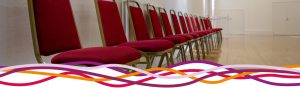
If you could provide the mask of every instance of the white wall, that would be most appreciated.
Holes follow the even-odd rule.
[[[27,0],[0,0],[0,65],[6,65],[6,66],[10,65],[25,64],[36,63],[33,50],[31,37],[29,17],[28,15]],[[96,13],[93,0],[71,0],[76,22],[80,37],[83,47],[102,46],[97,22]],[[202,14],[202,5],[201,0],[137,0],[144,3],[153,3],[154,5],[164,7],[168,9],[170,8],[174,8],[181,11],[188,12],[196,14]],[[119,1],[121,0],[116,0]],[[49,58],[51,57],[46,57]]]
[[[298,0],[216,0],[216,11],[229,10],[243,10],[245,15],[245,29],[244,29],[246,34],[272,34],[272,2],[289,1],[300,1]],[[216,13],[218,13],[217,11]]]

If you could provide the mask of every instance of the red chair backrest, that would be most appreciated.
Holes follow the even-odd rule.
[[[193,27],[191,27],[195,30],[193,31],[197,31],[198,29],[197,25],[196,24],[195,20],[193,16],[190,16],[191,22]]]
[[[187,24],[187,25],[189,32],[193,32],[193,27],[192,29],[191,21],[188,15],[185,16]]]
[[[101,30],[103,33],[106,46],[113,46],[117,45],[121,43],[127,42],[127,40],[122,23],[121,16],[120,16],[117,4],[112,0],[98,0],[97,5],[99,9],[100,16],[98,17],[101,17],[101,22],[99,22],[102,27],[102,30]]]
[[[71,5],[69,0],[33,0],[33,12],[35,20],[35,26],[37,35],[37,39],[39,47],[40,54],[46,56],[61,52],[67,51],[69,50],[80,49],[81,47],[80,41],[78,35],[76,26],[72,11]]]
[[[164,12],[160,12],[161,16],[164,26],[166,33],[167,36],[174,35],[173,32],[169,19],[167,14],[165,10],[166,9],[160,9],[165,11]]]
[[[150,38],[150,36],[148,30],[147,24],[145,19],[141,8],[139,7],[129,6],[130,12],[132,16],[131,17],[133,24],[136,36],[136,39],[139,40],[149,40]]]
[[[209,18],[204,18],[204,22],[206,30],[207,30],[211,29],[209,25],[210,25],[209,22]]]
[[[203,30],[207,30],[207,26],[205,20],[205,18],[200,18],[201,24],[202,24],[202,28]]]
[[[198,18],[199,17],[195,17],[196,24],[198,28],[198,32],[199,31],[203,30],[201,29],[201,25]]]
[[[164,37],[163,32],[163,31],[160,21],[159,17],[156,11],[155,12],[155,8],[154,10],[149,10],[149,13],[152,25],[155,38],[156,37]]]
[[[173,24],[175,30],[175,34],[182,34],[179,23],[177,16],[175,11],[174,10],[172,14],[172,9],[171,12],[170,12]]]
[[[210,18],[208,18],[209,29],[210,29],[214,28],[212,27],[212,23]]]
[[[182,32],[185,33],[189,33],[187,28],[187,24],[186,24],[184,16],[179,14],[180,24],[181,22]]]

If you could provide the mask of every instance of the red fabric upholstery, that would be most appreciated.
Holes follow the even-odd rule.
[[[222,28],[214,28],[212,27],[212,23],[210,19],[208,19],[208,22],[211,29],[215,30],[215,32],[223,30]]]
[[[81,47],[74,19],[71,7],[70,2],[69,0],[33,0],[34,14],[35,15],[36,29],[38,41],[39,46],[40,54],[45,56],[50,55],[57,53],[75,49],[77,49],[81,48]]]
[[[158,38],[154,38],[157,39],[168,40],[173,42],[174,44],[178,44],[183,43],[188,41],[189,39],[186,38],[182,36],[166,36],[168,37]]]
[[[188,33],[191,35],[195,38],[197,38],[201,37],[200,34],[194,33]]]
[[[138,8],[136,7],[130,6],[129,9],[130,7],[130,12],[132,15],[131,19],[132,19],[135,31],[137,41],[138,40],[149,40],[150,38],[150,36],[148,30],[147,24],[143,15],[143,13],[141,9],[142,8]]]
[[[192,35],[188,34],[179,34],[176,36],[182,36],[189,40],[191,40],[196,38],[198,37],[193,37]]]
[[[168,36],[174,35],[173,32],[169,19],[167,13],[161,13],[160,12],[161,16],[164,26],[166,33],[167,37]]]
[[[187,25],[183,16],[179,16],[180,21],[182,29],[183,34],[184,33],[188,33]]]
[[[208,20],[210,19],[205,18],[204,21],[205,26],[206,30],[211,29],[211,26],[210,28]]]
[[[204,22],[204,19],[202,18],[200,18],[200,22],[202,26],[202,31],[206,30]]]
[[[201,31],[201,25],[197,16],[195,19],[197,27],[198,27],[198,31]]]
[[[186,18],[187,25],[189,32],[193,32],[193,27],[192,29],[191,21],[188,16],[184,17]]]
[[[174,47],[174,43],[170,42],[172,41],[164,40],[141,40],[143,41],[129,42],[120,44],[119,46],[125,46],[134,48],[144,52],[158,52],[173,48]]]
[[[204,36],[212,32],[204,31],[198,31],[193,33],[196,33],[201,36]]]
[[[124,31],[122,23],[117,4],[114,2],[106,0],[98,0],[98,3],[100,15],[102,23],[102,30],[104,34],[105,41],[107,46],[113,46],[117,45],[121,43],[127,42],[126,36]]]
[[[149,10],[149,14],[151,19],[151,21],[153,28],[154,36],[157,37],[163,37],[164,35],[163,34],[163,30],[160,22],[159,19],[157,12],[154,10]]]
[[[195,20],[193,16],[190,17],[191,21],[192,27],[194,30],[194,31],[198,31],[198,28],[196,24]]]
[[[141,57],[141,53],[139,51],[132,48],[126,47],[98,47],[96,48],[89,48],[74,50],[64,52],[54,57],[51,62],[57,64],[65,63],[69,62],[82,61],[90,61],[97,62],[105,64],[125,64],[131,62],[140,58]]]
[[[173,24],[175,30],[175,34],[182,34],[179,23],[178,19],[176,14],[171,14],[171,16]]]

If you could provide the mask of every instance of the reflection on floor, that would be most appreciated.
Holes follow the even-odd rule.
[[[300,37],[298,36],[266,36],[261,35],[259,36],[241,35],[237,35],[235,36],[230,36],[224,37],[223,45],[221,50],[216,50],[214,54],[210,55],[211,56],[207,60],[216,62],[224,65],[239,64],[256,64],[263,65],[282,66],[300,64]]]
[[[215,50],[210,54],[208,58],[204,59],[206,60],[218,63],[223,65],[242,64],[256,64],[261,65],[280,66],[284,66],[291,65],[300,64],[300,36],[280,36],[254,35],[234,35],[229,36],[225,36],[223,42],[222,48],[219,50]],[[158,63],[158,59],[154,61],[154,68]],[[146,66],[142,65],[138,65],[138,68],[143,68]],[[166,64],[163,65],[166,66]]]

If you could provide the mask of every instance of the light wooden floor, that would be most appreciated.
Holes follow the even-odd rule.
[[[233,36],[225,36],[223,42],[222,48],[219,50],[215,50],[214,49],[213,54],[209,55],[210,56],[204,60],[206,60],[218,63],[223,65],[242,64],[256,64],[261,65],[280,66],[284,66],[291,65],[300,64],[300,36],[279,36],[255,35],[257,36],[251,35],[235,35]],[[158,59],[154,61],[154,68],[159,63]],[[143,65],[138,65],[138,68],[145,68],[145,66]],[[163,65],[166,66],[166,63]]]
[[[300,64],[300,36],[262,36],[264,35],[257,36],[251,35],[253,36],[247,35],[248,36],[242,35],[238,35],[234,36],[230,36],[224,37],[224,40],[222,48],[220,51],[214,51],[217,53],[210,56],[207,60],[216,62],[224,65],[239,64],[256,64],[263,65],[282,66]]]

